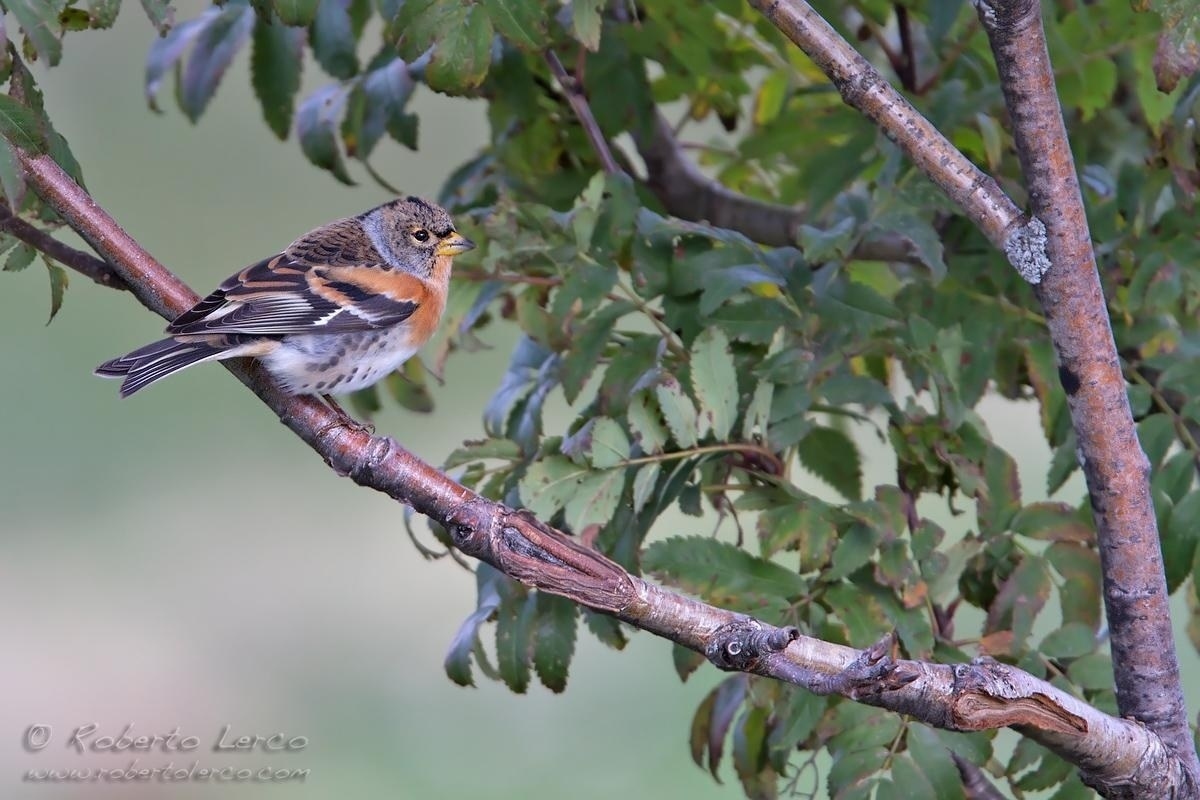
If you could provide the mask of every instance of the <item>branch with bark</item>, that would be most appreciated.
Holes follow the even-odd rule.
[[[638,578],[584,544],[521,512],[483,498],[419,459],[391,439],[346,427],[331,409],[314,398],[285,396],[253,361],[222,362],[269,406],[284,424],[318,453],[336,473],[389,496],[444,525],[461,551],[534,588],[562,596],[701,653],[721,669],[752,673],[793,683],[820,693],[833,693],[910,716],[937,727],[967,732],[1011,725],[1080,767],[1089,783],[1113,797],[1169,796],[1187,781],[1183,764],[1152,731],[1134,722],[1111,717],[1032,675],[988,659],[953,666],[891,658],[891,638],[863,651],[803,636],[795,628],[781,628],[689,598]],[[116,271],[143,305],[170,319],[199,299],[183,282],[157,262],[48,156],[17,152],[29,183]]]

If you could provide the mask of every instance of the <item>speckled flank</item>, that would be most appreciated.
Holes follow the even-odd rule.
[[[392,328],[348,334],[308,335],[290,335],[276,351],[262,358],[263,363],[288,392],[298,394],[343,394],[367,387],[397,368],[420,348],[420,342],[415,342],[405,325]]]

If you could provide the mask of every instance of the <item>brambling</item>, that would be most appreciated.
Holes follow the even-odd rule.
[[[445,308],[452,258],[475,245],[457,232],[445,209],[414,196],[393,200],[357,216],[332,222],[300,237],[279,254],[243,269],[167,326],[168,337],[98,366],[97,375],[124,378],[119,394],[125,397],[164,377],[193,364],[237,357],[257,357],[287,393],[322,395],[337,411],[342,411],[330,395],[351,392],[374,384],[405,362],[433,335]]]

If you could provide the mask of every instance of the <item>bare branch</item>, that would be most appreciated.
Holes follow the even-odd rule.
[[[1054,344],[1096,524],[1118,702],[1122,715],[1136,718],[1161,735],[1190,773],[1194,791],[1200,784],[1200,767],[1189,726],[1172,631],[1164,566],[1149,482],[1150,465],[1138,441],[1097,269],[1087,221],[1048,52],[1039,3],[1034,0],[1000,0],[976,4],[992,46],[1034,215],[1045,223],[1048,251],[1053,267],[1036,291]]]
[[[121,290],[129,290],[128,285],[113,270],[109,264],[87,253],[75,249],[59,241],[49,234],[13,214],[6,204],[0,202],[0,232],[7,233],[38,251],[58,261],[103,286]]]
[[[1031,223],[991,177],[982,172],[963,155],[810,6],[801,0],[748,0],[756,8],[808,55],[829,78],[847,104],[857,109],[879,126],[903,151],[979,228],[996,247],[1005,253],[1021,275],[1032,284],[1038,283],[1048,267],[1046,252],[1037,250],[1038,237],[1026,230]]]
[[[721,668],[743,670],[845,695],[946,729],[965,731],[1014,725],[1082,768],[1087,779],[1113,796],[1170,797],[1183,784],[1182,767],[1157,737],[1140,725],[1107,715],[1025,672],[988,660],[950,666],[912,661],[890,661],[887,643],[862,651],[805,637],[675,593],[635,577],[609,559],[530,516],[481,497],[414,456],[393,440],[343,426],[332,409],[313,398],[284,396],[254,361],[222,362],[278,415],[281,421],[322,456],[336,473],[390,496],[444,525],[460,550],[531,586],[566,597],[704,654]],[[110,262],[144,304],[168,318],[190,307],[198,296],[147,253],[48,157],[17,152],[30,185]],[[1121,787],[1134,787],[1138,795],[1121,794]]]

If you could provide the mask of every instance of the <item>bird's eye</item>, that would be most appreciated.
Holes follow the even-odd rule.
[[[412,232],[413,238],[417,241],[423,243],[429,241],[430,236],[429,232],[423,229],[418,229]]]

